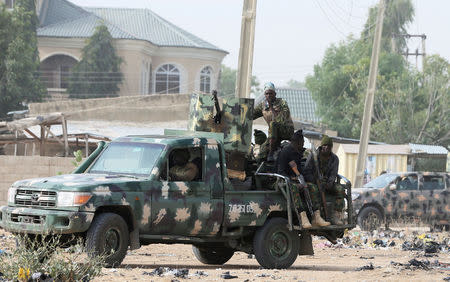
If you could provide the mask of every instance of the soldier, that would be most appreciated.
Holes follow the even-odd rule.
[[[304,142],[302,130],[298,130],[292,136],[290,144],[283,147],[277,160],[278,172],[280,174],[291,178],[291,188],[293,192],[293,199],[297,210],[302,212],[299,213],[301,221],[302,228],[307,229],[313,227],[321,227],[330,225],[330,223],[325,221],[320,215],[320,200],[319,192],[316,186],[311,183],[307,185],[300,172],[302,169],[301,161],[304,155],[305,149],[303,148]],[[312,214],[312,225],[310,223],[300,195],[301,190],[305,196],[304,199],[307,206],[310,205]]]
[[[343,214],[345,194],[345,189],[343,186],[336,182],[339,164],[339,159],[332,151],[333,141],[328,135],[324,135],[321,141],[321,143],[317,150],[310,155],[307,160],[305,166],[304,175],[307,182],[315,183],[319,182],[324,190],[335,197],[334,212],[331,220],[332,224],[339,225],[343,225],[342,219],[344,218]]]
[[[290,115],[290,111],[286,101],[280,98],[276,98],[276,92],[274,84],[268,81],[264,86],[265,101],[256,106],[253,113],[253,120],[263,116],[269,126],[268,139],[261,147],[259,159],[263,159],[267,156],[267,161],[273,161],[273,153],[282,140],[289,140],[294,132],[294,126]]]
[[[170,181],[185,181],[187,182],[192,181],[197,178],[199,171],[198,167],[193,163],[189,161],[190,156],[189,151],[185,150],[177,150],[172,153],[173,159],[173,166],[169,170]]]

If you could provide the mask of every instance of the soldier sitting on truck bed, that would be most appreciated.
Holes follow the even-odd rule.
[[[172,151],[171,156],[172,162],[170,163],[169,176],[171,181],[193,181],[198,178],[199,173],[199,169],[194,162],[189,162],[190,156],[190,152],[186,149],[180,149]]]
[[[331,219],[332,224],[337,225],[343,225],[342,219],[345,218],[343,214],[345,194],[345,188],[340,184],[336,182],[339,164],[339,159],[332,151],[333,144],[332,140],[328,135],[324,135],[319,146],[316,151],[309,155],[305,165],[304,175],[307,182],[319,183],[327,193],[334,196],[334,212]]]
[[[293,199],[297,210],[300,211],[299,215],[303,229],[307,229],[313,227],[322,227],[330,225],[330,223],[324,220],[320,215],[320,197],[318,189],[315,185],[310,183],[307,185],[300,172],[302,171],[301,159],[303,158],[305,150],[303,147],[304,145],[304,140],[302,130],[298,130],[292,136],[290,144],[286,146],[284,146],[277,160],[278,169],[278,173],[288,177],[292,180],[290,189],[291,188],[293,192]],[[306,195],[303,197],[307,207],[308,205],[311,208],[312,224],[310,223],[307,215],[305,206],[302,202],[301,194]]]
[[[280,144],[282,140],[289,140],[294,132],[294,127],[287,102],[280,98],[276,98],[276,90],[274,84],[269,82],[264,85],[264,90],[265,100],[254,108],[253,120],[263,116],[269,127],[268,136],[267,140],[261,146],[259,158],[261,160],[267,157],[267,161],[274,161],[273,154],[276,149]]]

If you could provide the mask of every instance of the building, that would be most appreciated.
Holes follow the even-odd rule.
[[[365,176],[365,182],[369,181],[374,178],[380,175],[381,171],[394,172],[421,171],[446,171],[446,166],[448,153],[447,149],[441,146],[412,144],[394,145],[384,144],[372,145],[368,145]],[[359,150],[359,144],[339,144],[337,148],[336,154],[339,158],[339,173],[354,182],[356,170],[356,166]]]
[[[124,79],[120,88],[120,96],[137,95],[155,93],[189,93],[195,90],[207,92],[217,87],[221,63],[227,52],[172,24],[148,9],[108,8],[88,8],[80,7],[66,0],[37,0],[37,9],[40,25],[37,31],[38,41],[38,47],[41,63],[41,77],[45,82],[50,94],[57,96],[65,93],[67,88],[71,69],[81,58],[81,51],[86,43],[86,39],[92,35],[96,26],[102,23],[106,25],[115,41],[116,52],[123,60],[121,71],[124,75]],[[10,8],[14,5],[14,0],[1,0]]]

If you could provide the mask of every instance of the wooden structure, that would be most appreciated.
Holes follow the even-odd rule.
[[[35,155],[35,144],[38,143],[41,156],[45,156],[49,145],[60,144],[64,149],[64,155],[65,157],[69,156],[69,147],[79,147],[79,141],[83,139],[86,150],[86,157],[89,153],[89,148],[92,144],[89,144],[89,139],[109,141],[111,140],[106,137],[86,133],[78,134],[69,134],[67,128],[67,115],[63,113],[51,113],[51,114],[25,118],[8,122],[3,122],[0,124],[0,128],[5,128],[5,124],[9,132],[0,135],[0,145],[15,144],[14,155],[17,155],[17,144],[25,144],[25,149],[29,143],[32,145],[32,155]],[[54,125],[62,127],[62,135],[55,135],[51,130]],[[40,135],[39,137],[29,129],[30,127],[40,125]],[[32,138],[28,138],[24,133],[24,132],[28,133]]]

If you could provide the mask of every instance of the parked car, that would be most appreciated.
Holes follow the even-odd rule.
[[[385,173],[364,184],[362,188],[383,188],[392,183],[397,177],[401,175],[401,173]]]
[[[450,216],[450,200],[449,196],[450,184],[450,173],[420,172],[409,172],[407,173],[400,173],[393,181],[382,188],[360,188],[352,189],[352,196],[354,211],[358,225],[364,230],[372,230],[378,228],[383,222],[387,224],[394,220],[419,220],[433,227],[448,227]]]

